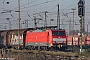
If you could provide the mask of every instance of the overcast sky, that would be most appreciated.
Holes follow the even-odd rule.
[[[60,20],[61,28],[68,30],[70,29],[70,26],[72,30],[73,27],[71,26],[73,25],[72,22],[73,18],[73,14],[69,12],[73,12],[72,8],[77,9],[73,11],[75,12],[74,16],[75,17],[74,19],[74,23],[78,24],[78,25],[74,25],[74,29],[77,30],[79,30],[79,23],[78,10],[78,4],[79,0],[20,0],[20,7],[21,13],[20,11],[21,22],[20,20],[21,26],[20,24],[21,28],[27,28],[27,21],[25,25],[25,22],[27,19],[28,21],[28,27],[34,27],[34,16],[36,16],[36,18],[43,18],[41,19],[43,20],[39,20],[37,19],[37,26],[44,26],[45,16],[45,11],[49,12],[47,13],[47,17],[46,17],[48,22],[47,23],[48,26],[56,26],[57,24],[57,9],[58,11],[57,6],[59,3],[60,7]],[[0,13],[1,11],[0,16],[0,29],[17,29],[18,27],[18,12],[16,12],[14,11],[18,11],[18,0],[0,0]],[[90,17],[89,18],[90,14],[90,0],[85,0],[85,19],[86,25],[85,27],[87,31],[87,24],[89,24],[90,22],[89,23]],[[54,19],[54,21],[51,21],[51,19]],[[6,12],[7,13],[2,13],[2,12]],[[70,19],[71,21],[71,25],[70,24]],[[6,3],[9,2],[9,4]],[[67,16],[64,15],[68,14],[67,15]],[[90,28],[89,31],[90,33]],[[37,13],[39,14],[36,14]]]

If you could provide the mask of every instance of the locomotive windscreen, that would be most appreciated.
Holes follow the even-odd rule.
[[[63,31],[53,31],[52,34],[54,36],[65,36],[65,32]]]

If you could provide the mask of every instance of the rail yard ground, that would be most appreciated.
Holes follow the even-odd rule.
[[[85,53],[84,51],[81,56],[79,53],[80,52],[69,52],[55,51],[46,51],[42,50],[44,51],[34,50],[21,50],[7,49],[8,50],[4,49],[0,49],[1,52],[0,57],[1,58],[13,58],[15,60],[90,60],[90,52],[85,51]]]

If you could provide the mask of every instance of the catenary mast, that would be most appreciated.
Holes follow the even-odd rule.
[[[59,9],[59,5],[58,3],[58,8],[57,19],[57,28],[60,29],[60,14]]]

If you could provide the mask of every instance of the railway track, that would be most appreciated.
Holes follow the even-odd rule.
[[[14,60],[90,60],[85,57],[83,56],[78,56],[76,53],[68,52],[54,51],[46,51],[42,50],[44,51],[36,50],[18,50],[10,49],[6,49],[8,50],[3,50],[3,52],[4,52],[2,57],[7,58],[5,57],[10,58],[14,58]],[[0,51],[1,51],[1,50],[0,49]]]
[[[23,60],[23,59],[27,58],[27,60],[30,60],[28,59],[33,60],[88,60],[86,57],[82,56],[77,56],[77,54],[76,53],[68,52],[54,51],[46,51],[42,50],[44,51],[34,50],[17,50],[12,49],[8,50],[8,51],[7,55],[11,56],[12,55],[18,56],[18,58],[19,56],[19,60]],[[20,58],[22,55],[23,57],[24,58]],[[15,59],[17,60],[16,57]]]

